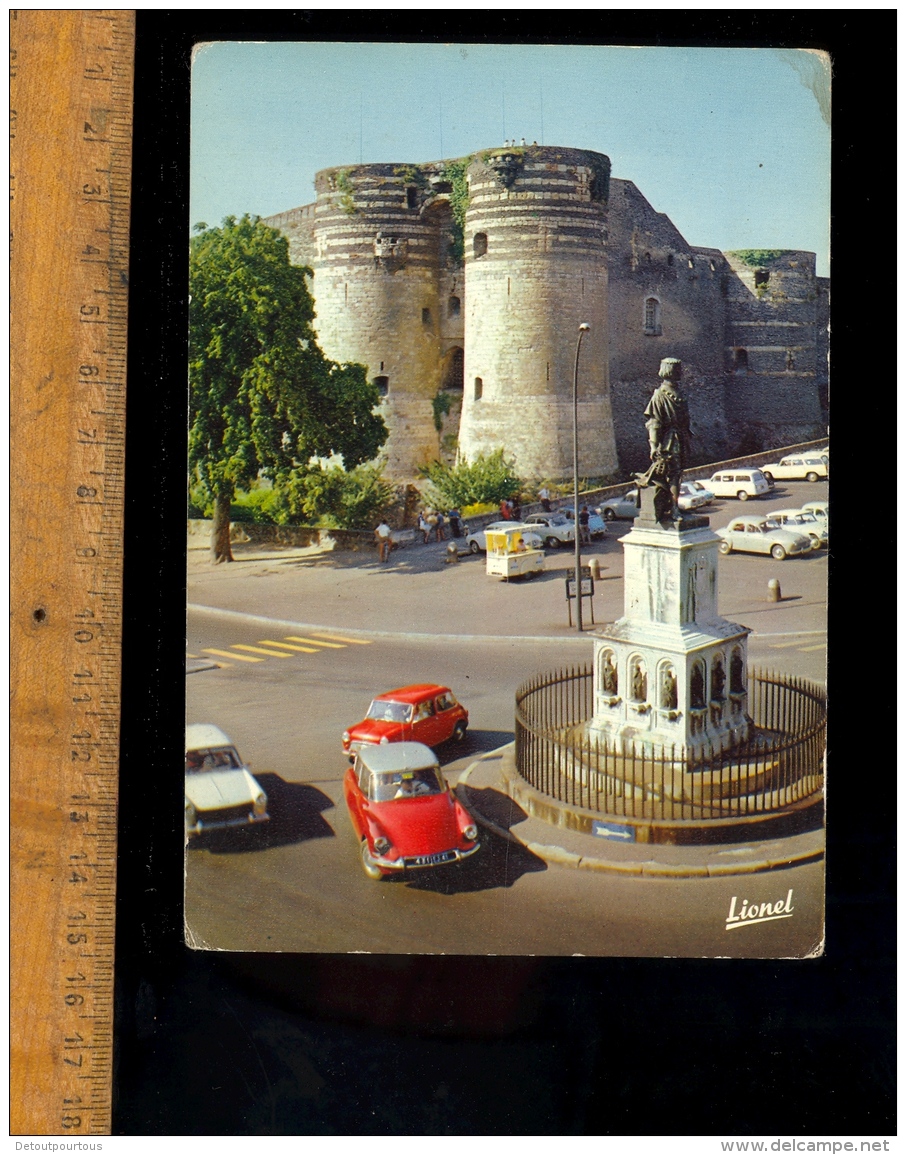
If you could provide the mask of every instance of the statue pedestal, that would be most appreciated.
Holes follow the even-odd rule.
[[[672,521],[655,521],[643,504],[642,513],[623,542],[625,560],[624,617],[595,631],[594,708],[588,736],[624,743],[632,742],[684,760],[702,751],[720,752],[746,739],[751,724],[747,712],[747,640],[749,629],[721,618],[717,611],[718,536],[711,531],[708,517],[682,517]]]

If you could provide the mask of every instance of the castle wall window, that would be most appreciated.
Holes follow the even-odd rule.
[[[374,378],[374,383],[378,389],[379,393],[382,397],[387,397],[389,390],[389,377],[385,375],[381,375]]]
[[[473,241],[473,254],[475,258],[479,258],[485,255],[488,249],[488,238],[486,233],[480,232],[475,234]]]
[[[423,325],[430,326],[432,321],[430,308],[425,307],[421,311],[421,317]]]
[[[758,287],[767,285],[770,278],[770,272],[765,269],[756,269],[754,273],[754,284],[756,288]]]
[[[483,381],[481,377],[474,377],[474,386],[473,397],[475,401],[481,400],[483,391]]]
[[[407,206],[408,209],[415,209],[418,205],[418,191],[416,186],[409,186],[406,188]]]
[[[739,373],[746,373],[749,367],[748,354],[746,348],[736,348],[734,355],[734,372]]]
[[[454,295],[449,298],[448,305],[448,315],[452,317],[460,316],[461,310],[461,301],[459,297]]]
[[[656,297],[648,297],[644,303],[644,318],[643,322],[644,332],[647,335],[660,335],[662,331],[661,326],[660,303]]]
[[[651,263],[651,253],[647,251],[644,255],[644,261],[649,264]]]
[[[667,266],[673,266],[674,262],[674,256],[672,253],[667,255]]]

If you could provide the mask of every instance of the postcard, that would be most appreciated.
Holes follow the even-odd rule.
[[[185,941],[200,951],[806,959],[823,953],[828,520],[830,60],[813,50],[541,45],[220,42],[198,45],[193,61],[189,345]]]

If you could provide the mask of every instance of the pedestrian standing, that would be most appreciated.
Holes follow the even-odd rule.
[[[588,543],[590,539],[589,525],[590,519],[589,511],[587,506],[583,505],[579,515],[580,539],[582,543]]]
[[[511,513],[509,503],[507,498],[501,499],[499,509],[502,520],[511,520]]]
[[[442,511],[437,511],[436,530],[436,539],[438,542],[446,540],[446,536],[444,527],[445,523],[445,519]]]
[[[431,528],[424,511],[419,514],[418,523],[418,528],[423,534],[423,543],[428,544]]]
[[[522,516],[521,499],[518,494],[511,500],[510,504],[513,517],[516,521],[520,521]]]
[[[452,538],[459,538],[462,536],[461,521],[461,515],[459,510],[455,507],[448,511],[447,516],[450,526]]]
[[[545,512],[550,512],[551,507],[550,500],[550,490],[544,485],[539,491],[539,497],[542,507]]]
[[[391,532],[389,527],[383,519],[375,530],[375,537],[378,545],[379,555],[379,561],[382,562],[389,560],[391,548]]]

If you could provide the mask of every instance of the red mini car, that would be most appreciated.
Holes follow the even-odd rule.
[[[360,847],[363,867],[369,878],[377,880],[394,873],[462,861],[479,850],[478,830],[472,818],[453,793],[443,776],[436,757],[427,746],[416,742],[396,742],[388,745],[365,745],[358,751],[344,778],[344,796]]]
[[[364,720],[343,733],[343,750],[351,757],[364,746],[406,741],[417,741],[433,748],[450,739],[460,741],[465,735],[469,718],[468,711],[461,706],[448,688],[434,684],[417,684],[400,688],[378,696],[373,700]]]

